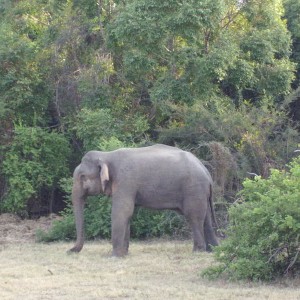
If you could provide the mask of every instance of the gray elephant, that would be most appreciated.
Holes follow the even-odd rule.
[[[113,256],[125,256],[128,252],[130,233],[130,219],[136,205],[154,209],[168,209],[175,210],[185,216],[190,224],[192,229],[194,244],[194,251],[210,251],[211,247],[218,244],[212,223],[215,219],[212,200],[212,180],[208,171],[200,161],[192,154],[174,147],[158,144],[153,146],[138,148],[125,148],[109,152],[91,151],[84,155],[80,165],[75,168],[73,179],[72,200],[76,223],[77,238],[76,243],[70,252],[80,252],[84,242],[84,228],[83,212],[85,200],[87,196],[103,193],[112,197],[112,213],[111,211]]]

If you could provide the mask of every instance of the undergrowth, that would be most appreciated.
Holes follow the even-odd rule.
[[[218,264],[205,270],[203,275],[210,278],[214,278],[223,277],[236,280],[252,280],[257,281],[261,280],[268,281],[284,276],[292,276],[299,275],[300,259],[300,157],[293,160],[286,170],[272,169],[269,178],[265,179],[258,176],[253,180],[248,179],[244,181],[244,187],[240,194],[240,199],[229,210],[229,226],[227,230],[227,238],[216,248],[214,254]]]

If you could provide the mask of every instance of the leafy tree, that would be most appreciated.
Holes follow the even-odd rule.
[[[300,11],[300,6],[299,1],[289,0],[284,1],[285,15],[286,20],[287,18],[287,26],[291,34],[292,40],[292,49],[291,60],[296,63],[296,74],[295,79],[292,85],[294,89],[293,93],[287,97],[286,102],[287,106],[289,110],[289,113],[294,122],[299,123],[300,117],[299,109],[300,103],[299,99],[300,83],[300,36],[299,32],[300,26],[300,17],[299,19]]]
[[[218,24],[222,10],[221,1],[153,1],[134,1],[127,3],[109,28],[110,45],[115,54],[122,61],[126,79],[132,81],[141,94],[147,97],[151,96],[151,100],[161,105],[168,101],[179,103],[192,103],[194,99],[192,82],[199,71],[201,71],[199,63],[201,63],[202,53],[206,53],[209,42],[204,36],[206,31]],[[206,81],[204,76],[202,87]],[[144,102],[148,99],[140,99]]]
[[[1,119],[12,120],[20,119],[29,126],[32,126],[33,115],[36,114],[35,120],[44,126],[47,121],[47,109],[50,98],[49,88],[45,80],[43,68],[39,64],[38,53],[40,50],[40,42],[49,22],[49,14],[44,8],[42,2],[36,0],[33,6],[29,1],[2,1],[3,5],[2,15],[0,23],[0,102],[0,111]]]
[[[283,0],[285,11],[285,16],[287,20],[287,26],[292,37],[292,53],[291,58],[296,64],[297,62],[297,75],[295,83],[294,81],[294,86],[295,88],[299,86],[300,72],[299,61],[300,63],[300,19],[299,15],[300,11],[300,6],[299,1],[295,0],[285,0],[284,2]]]
[[[0,50],[0,99],[1,107],[0,111],[1,119],[6,119],[15,120],[17,117],[23,119],[27,124],[31,124],[32,117],[35,113],[40,117],[44,116],[44,110],[48,103],[48,97],[47,92],[45,95],[45,87],[35,59],[35,44],[27,37],[20,37],[20,35],[15,33],[9,25],[4,24],[0,24],[0,33],[1,37]]]
[[[217,93],[223,93],[230,96],[238,105],[245,99],[260,105],[264,100],[272,103],[282,101],[282,97],[290,91],[290,84],[293,78],[294,67],[288,59],[290,52],[290,38],[284,23],[281,19],[283,11],[280,2],[276,0],[260,1],[248,1],[240,3],[233,1],[159,1],[153,0],[148,2],[138,1],[132,1],[123,7],[109,28],[110,45],[115,55],[121,63],[126,78],[135,84],[135,89],[141,89],[141,94],[163,107],[170,102],[179,104],[186,103],[191,104],[199,100],[207,100]]]

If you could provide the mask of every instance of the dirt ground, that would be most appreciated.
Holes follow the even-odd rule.
[[[207,253],[192,253],[192,241],[175,241],[157,240],[144,242],[136,241],[130,241],[130,254],[125,258],[118,259],[110,257],[111,249],[110,241],[101,241],[87,242],[80,254],[67,255],[66,251],[74,244],[64,242],[47,244],[35,243],[35,231],[39,228],[47,230],[58,217],[54,215],[36,220],[22,220],[13,215],[5,214],[0,216],[0,299],[11,300],[60,299],[67,300],[116,299],[153,299],[171,300],[178,299],[192,300],[196,299],[233,300],[245,299],[300,300],[300,280],[288,280],[275,284],[251,283],[232,283],[224,281],[209,281],[202,278],[200,274],[203,269],[214,263],[212,255]]]
[[[23,220],[19,217],[15,215],[11,214],[0,214],[0,244],[21,243],[30,243],[35,241],[35,234],[37,229],[48,230],[51,226],[53,221],[60,218],[58,215],[52,214],[46,217],[42,217],[36,220]]]

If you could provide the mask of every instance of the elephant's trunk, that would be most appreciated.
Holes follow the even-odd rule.
[[[85,197],[83,192],[81,188],[75,182],[73,186],[72,193],[72,201],[76,227],[77,239],[75,244],[73,248],[68,251],[72,252],[80,252],[83,246],[84,242],[84,209]]]

